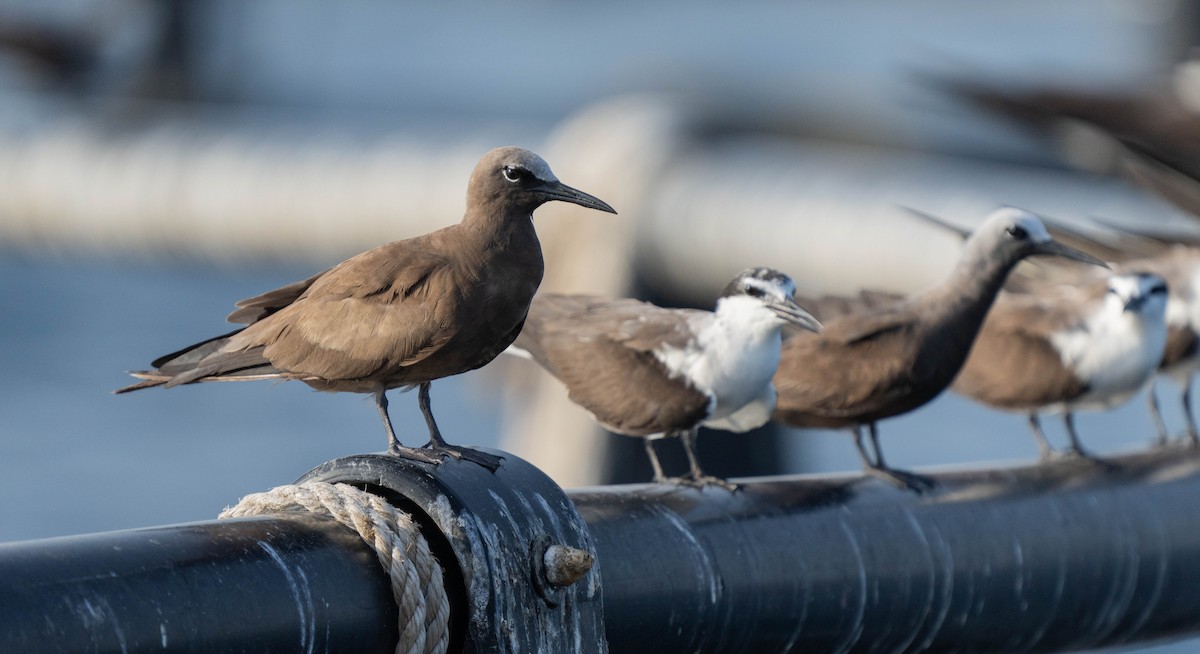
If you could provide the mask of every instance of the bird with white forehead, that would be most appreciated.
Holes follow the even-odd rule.
[[[1130,231],[1130,228],[1096,221],[1107,229],[1104,235],[1086,235],[1073,228],[1051,224],[1051,231],[1067,233],[1091,253],[1109,252],[1105,258],[1115,260],[1114,269],[1122,273],[1152,273],[1160,276],[1166,281],[1168,293],[1166,311],[1167,341],[1158,374],[1173,381],[1180,391],[1179,396],[1186,424],[1185,436],[1190,447],[1200,446],[1200,438],[1192,409],[1191,392],[1195,375],[1200,371],[1200,241],[1193,239],[1176,242],[1182,235],[1165,236]],[[1167,444],[1170,438],[1152,381],[1147,390],[1147,397],[1159,444]],[[1075,277],[1080,277],[1080,271],[1074,270]]]
[[[1196,375],[1200,370],[1200,248],[1193,246],[1173,245],[1157,256],[1130,260],[1120,265],[1120,269],[1139,270],[1161,275],[1167,283],[1168,293],[1166,313],[1167,343],[1159,368],[1159,374],[1173,381],[1179,390],[1179,397],[1185,420],[1185,439],[1191,447],[1200,446],[1200,431],[1198,431],[1192,406],[1191,393]],[[1153,381],[1147,390],[1147,397],[1160,444],[1169,443],[1170,437],[1162,415]]]
[[[932,488],[932,480],[887,466],[878,441],[877,421],[918,409],[946,389],[961,369],[988,311],[1012,268],[1021,260],[1032,255],[1058,255],[1103,266],[1100,260],[1054,241],[1038,217],[1021,209],[1003,208],[991,214],[967,240],[964,251],[949,277],[929,290],[893,305],[850,313],[827,321],[821,334],[799,333],[785,342],[781,362],[774,379],[779,394],[774,417],[778,422],[797,427],[852,429],[865,472],[918,492]],[[862,439],[863,426],[867,426],[875,457],[869,456]]]
[[[1126,401],[1150,382],[1161,361],[1167,340],[1166,308],[1168,291],[1165,281],[1156,274],[1115,274],[1083,288],[1057,286],[1034,293],[1005,293],[999,298],[984,323],[974,347],[952,389],[994,408],[1026,412],[1043,460],[1054,454],[1041,428],[1038,413],[1062,413],[1070,444],[1069,455],[1086,456],[1072,421],[1075,410],[1106,410]]]
[[[532,358],[564,384],[571,400],[589,412],[599,424],[615,433],[643,438],[656,481],[729,485],[702,472],[695,449],[696,432],[703,426],[742,433],[768,422],[776,399],[771,380],[780,359],[781,327],[787,323],[808,331],[819,332],[820,324],[792,299],[796,288],[789,276],[770,268],[754,268],[741,273],[728,284],[712,311],[664,308],[642,301],[581,295],[541,294],[534,298],[526,324],[510,351]],[[680,435],[691,468],[686,478],[666,478],[654,449],[653,440]]]
[[[1096,221],[1105,230],[1088,232],[1051,220],[1046,224],[1053,236],[1067,240],[1088,252],[1114,262],[1111,267],[1126,281],[1110,280],[1110,271],[1067,262],[1041,261],[1034,271],[1008,283],[984,325],[980,341],[1003,340],[1008,343],[1001,350],[1027,343],[1046,340],[1051,333],[1078,326],[1084,312],[1092,312],[1102,296],[1133,294],[1129,280],[1147,272],[1166,281],[1166,343],[1157,372],[1179,384],[1182,408],[1186,419],[1188,443],[1194,446],[1200,439],[1195,426],[1190,395],[1193,378],[1200,366],[1200,244],[1178,244],[1150,234],[1129,232],[1126,228]],[[995,360],[996,368],[978,371],[972,361],[977,355],[973,352],[959,381],[965,386],[967,377],[977,377],[994,390],[971,386],[968,396],[986,394],[990,399],[978,397],[981,402],[1000,408],[1030,410],[1029,423],[1045,459],[1052,453],[1038,420],[1037,410],[1057,402],[1034,400],[1039,395],[1053,397],[1074,392],[1043,379],[1020,391],[1005,388],[1002,380],[1010,375],[1002,372],[1010,360]],[[1147,386],[1147,397],[1160,445],[1170,440],[1152,381]],[[956,225],[922,211],[907,210],[925,222],[965,238],[970,234]],[[1028,365],[1008,366],[1013,379],[1020,380],[1039,364],[1032,362]],[[1080,452],[1070,412],[1064,412],[1068,434],[1072,436],[1072,452]],[[1117,350],[1105,345],[1105,337],[1096,335],[1095,345],[1115,355]],[[1010,313],[1021,317],[1010,320],[1001,316]],[[989,347],[986,343],[975,345],[981,351]],[[1153,337],[1156,329],[1149,328],[1146,335]],[[1015,338],[1014,330],[1025,338]]]
[[[239,302],[228,321],[247,325],[229,333],[212,338],[152,361],[153,370],[130,373],[144,381],[117,390],[121,393],[156,386],[169,387],[207,381],[299,380],[321,391],[372,393],[387,433],[390,453],[435,465],[446,456],[468,459],[495,471],[501,458],[480,451],[448,444],[442,437],[429,407],[430,381],[480,368],[500,354],[518,336],[544,270],[541,248],[531,219],[534,210],[549,201],[562,201],[615,214],[605,202],[560,182],[540,156],[522,148],[504,147],[487,152],[476,165],[467,184],[466,210],[461,222],[415,238],[393,242],[364,252],[312,277]],[[430,436],[423,448],[404,447],[396,437],[387,409],[386,390],[419,387],[418,400]]]

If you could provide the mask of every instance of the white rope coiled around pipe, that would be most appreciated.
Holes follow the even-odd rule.
[[[345,484],[310,482],[304,484],[280,486],[266,492],[247,495],[236,506],[227,508],[219,515],[220,519],[278,514],[312,514],[329,517],[355,531],[376,553],[379,561],[388,574],[399,611],[398,621],[399,641],[395,649],[396,654],[444,654],[448,646],[449,603],[444,584],[444,570],[431,553],[427,542],[410,516],[380,497]]]

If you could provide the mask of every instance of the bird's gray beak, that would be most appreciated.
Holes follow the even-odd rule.
[[[1143,295],[1136,295],[1125,302],[1123,309],[1124,312],[1137,312],[1145,302],[1147,296]]]
[[[612,207],[603,201],[593,196],[561,183],[557,180],[544,183],[537,191],[550,200],[557,200],[576,204],[581,206],[614,214],[618,213]]]
[[[1035,250],[1035,254],[1060,256],[1109,269],[1109,265],[1103,261],[1078,249],[1070,247],[1056,241],[1051,240],[1037,245]]]
[[[773,300],[767,304],[768,308],[784,320],[803,329],[817,333],[821,331],[821,323],[810,313],[791,299]]]

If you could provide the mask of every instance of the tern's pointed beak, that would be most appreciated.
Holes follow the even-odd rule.
[[[803,329],[817,333],[821,332],[821,323],[810,313],[791,299],[775,300],[767,304],[770,309],[784,320]]]
[[[1036,247],[1036,254],[1061,256],[1067,258],[1102,267],[1108,269],[1109,265],[1100,259],[1075,248],[1070,247],[1056,241],[1051,240],[1040,244]]]
[[[591,195],[578,190],[556,180],[547,182],[536,190],[549,200],[558,200],[614,214],[618,213],[612,207],[603,201]]]

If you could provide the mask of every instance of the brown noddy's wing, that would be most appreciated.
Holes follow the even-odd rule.
[[[250,324],[268,316],[289,305],[301,296],[319,278],[330,271],[327,269],[306,279],[291,283],[284,286],[250,298],[243,299],[234,304],[238,308],[227,316],[227,321],[233,323]]]
[[[1080,318],[1076,302],[1061,296],[1054,298],[1001,294],[983,325],[966,362],[952,386],[955,391],[989,405],[1002,408],[1031,410],[1077,397],[1086,390],[1086,385],[1067,368],[1058,352],[1052,345],[1051,336],[1075,327]]]
[[[571,400],[592,413],[597,420],[613,431],[630,435],[647,435],[689,428],[708,416],[709,398],[690,385],[670,376],[670,371],[653,353],[665,347],[685,347],[691,336],[688,326],[689,316],[702,316],[705,312],[664,309],[637,300],[600,298],[592,296],[544,294],[535,297],[523,330],[514,345],[527,352],[566,386]]]
[[[355,256],[320,276],[297,300],[232,336],[224,351],[264,347],[264,357],[280,370],[332,380],[359,379],[413,365],[446,344],[455,334],[453,326],[461,323],[451,317],[466,310],[446,258],[423,250],[411,242],[398,242]]]

